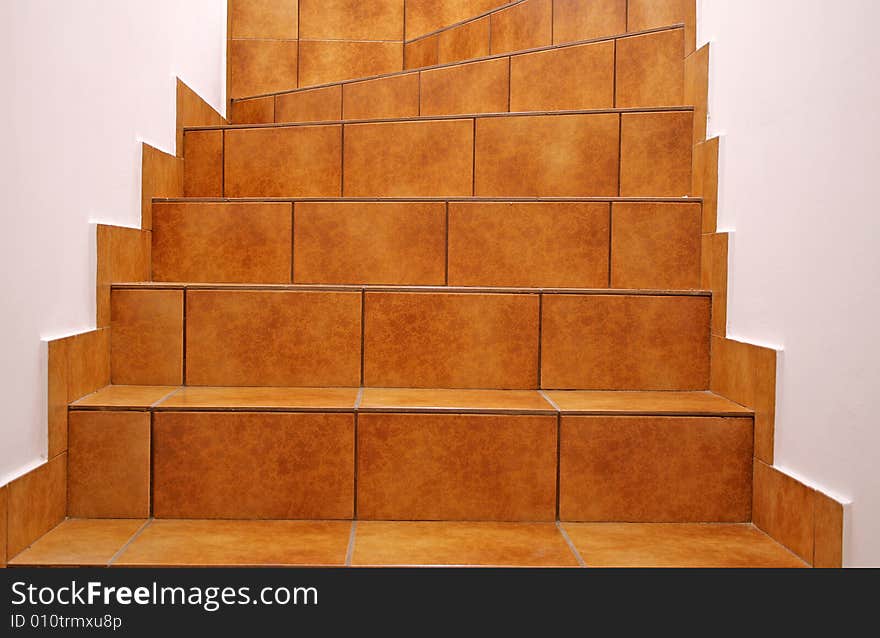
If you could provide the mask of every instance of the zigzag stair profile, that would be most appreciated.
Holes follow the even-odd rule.
[[[362,521],[365,548],[373,534],[398,533],[403,547],[417,547],[414,528],[387,530],[380,521],[447,521],[473,526],[493,539],[499,523],[534,523],[528,534],[543,535],[541,523],[573,522],[572,538],[626,539],[628,529],[592,528],[589,523],[749,523],[752,518],[754,411],[710,392],[712,292],[701,289],[702,200],[690,194],[695,109],[684,100],[685,27],[679,23],[629,34],[625,22],[596,37],[570,24],[577,16],[559,8],[553,25],[561,41],[503,37],[506,17],[497,10],[406,43],[408,71],[233,100],[231,125],[184,129],[184,198],[155,198],[152,207],[151,279],[111,285],[111,385],[70,405],[69,517],[85,519],[153,518],[151,549],[133,549],[116,564],[164,564],[160,549],[173,538],[211,534],[205,520],[240,519],[278,528],[234,528],[235,539],[296,528],[298,534],[334,534],[347,543],[349,526],[335,521]],[[790,565],[749,525],[730,533],[730,543],[755,542],[755,562]],[[277,543],[249,562],[324,564]],[[110,443],[84,454],[76,451],[109,427],[118,434]],[[546,11],[546,1],[511,3],[504,11]],[[464,36],[493,29],[492,45],[468,45]],[[206,557],[181,562],[236,564],[236,557]],[[472,528],[449,527],[451,538],[466,538]]]

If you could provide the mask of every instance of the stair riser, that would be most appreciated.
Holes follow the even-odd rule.
[[[683,111],[483,117],[442,120],[316,125],[245,129],[187,131],[185,145],[185,193],[187,197],[345,197],[681,197],[691,190],[692,110]]]
[[[227,290],[113,290],[112,377],[115,385],[195,385],[238,386],[337,386],[491,388],[514,389],[700,390],[708,388],[710,298],[690,295],[623,295],[532,293],[489,293]]]
[[[223,283],[430,285],[568,288],[697,289],[700,284],[700,204],[648,203],[466,203],[462,202],[324,203],[155,203],[152,242],[153,281]]]

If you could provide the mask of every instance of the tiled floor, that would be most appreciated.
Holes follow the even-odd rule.
[[[709,524],[630,524],[405,522],[286,521],[68,520],[10,561],[10,567],[101,566],[393,566],[556,567],[807,567],[804,562],[751,525]]]

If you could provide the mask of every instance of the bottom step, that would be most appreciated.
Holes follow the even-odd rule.
[[[654,567],[761,568],[808,567],[802,561],[751,524],[613,524],[483,523],[262,521],[67,520],[10,561],[9,567],[104,566],[123,567],[261,566],[421,566],[528,567]]]

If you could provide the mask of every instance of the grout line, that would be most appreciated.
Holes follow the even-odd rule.
[[[358,509],[358,492],[359,458],[359,448],[358,444],[359,436],[358,432],[359,424],[359,415],[356,409],[353,415],[354,426],[353,457],[353,492],[352,496],[353,500],[353,507],[352,511],[353,521],[357,519]],[[359,393],[359,397],[362,392],[362,388]]]
[[[539,389],[538,392],[554,409],[558,413],[562,412],[561,408],[556,403],[543,389]]]
[[[183,387],[178,387],[160,399],[149,406],[146,410],[152,410],[173,396],[177,394],[183,390]]]
[[[354,411],[357,412],[361,409],[360,408],[365,390],[365,386],[361,386],[357,395],[354,407]]]
[[[187,304],[188,292],[185,287],[182,291],[182,345],[182,358],[181,367],[182,381],[181,385],[185,386],[187,382]]]
[[[617,196],[620,197],[622,190],[621,180],[622,174],[622,127],[623,121],[622,114],[618,114],[619,121],[618,144],[618,189]]]
[[[473,122],[472,139],[472,196],[476,196],[476,152],[477,130],[477,119],[475,118],[471,121]]]
[[[556,472],[556,520],[560,520],[561,506],[561,419],[562,415],[560,411],[557,414],[557,434],[556,459],[557,463]]]
[[[608,250],[608,287],[611,288],[612,276],[613,242],[614,204],[609,202],[609,219]]]
[[[149,448],[149,481],[148,504],[148,510],[149,518],[152,518],[154,514],[154,498],[155,466],[155,448],[154,444],[155,438],[155,411],[151,410],[149,413],[149,425],[150,429]]]
[[[221,129],[222,133],[221,134],[221,193],[224,198],[226,196],[225,171],[225,166],[226,134],[225,130]]]
[[[613,43],[613,63],[612,70],[613,86],[612,103],[615,108],[617,107],[617,42],[616,39]]]
[[[445,205],[445,285],[449,286],[449,202],[447,201]]]
[[[550,15],[551,13],[551,20],[550,24],[551,28],[551,36],[550,40],[551,44],[555,44],[555,0],[551,0],[550,5],[551,10]]]
[[[587,566],[580,553],[575,546],[571,540],[567,532],[562,525],[558,520],[556,523],[557,528],[575,557],[581,567],[587,567]]]
[[[144,523],[124,545],[112,556],[107,565],[107,567],[111,567],[137,538],[151,525],[154,519],[152,517],[147,520]]]
[[[340,148],[340,196],[343,197],[345,193],[345,185],[344,181],[345,175],[345,132],[346,126],[344,124],[340,126],[340,133],[341,137]]]
[[[277,104],[278,96],[273,96],[272,105],[273,115],[272,119],[273,123],[277,123]]]
[[[295,284],[295,243],[296,239],[295,228],[295,203],[291,201],[291,231],[290,244],[291,248],[290,269],[290,280],[291,284]]]
[[[510,112],[511,111],[512,97],[512,84],[513,80],[512,75],[512,56],[508,56],[508,92],[507,111]]]
[[[345,566],[350,568],[352,561],[356,535],[357,520],[353,520],[351,524],[350,536],[346,554]]]
[[[365,384],[365,323],[366,325],[365,316],[365,303],[366,289],[361,289],[361,314],[360,318],[361,322],[360,365],[360,385],[362,388]]]
[[[539,305],[538,308],[538,336],[537,359],[537,388],[539,391],[542,387],[542,353],[543,309],[543,301],[544,293],[543,291],[538,294]]]

